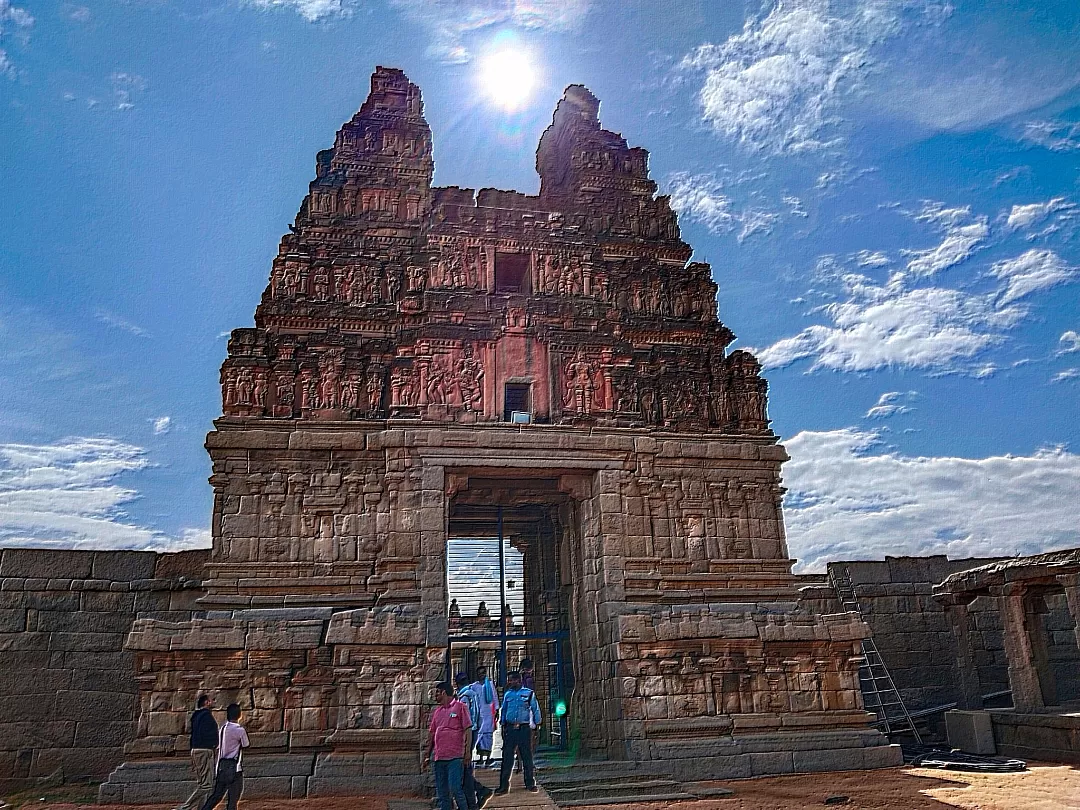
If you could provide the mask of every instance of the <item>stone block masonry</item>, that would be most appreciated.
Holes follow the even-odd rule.
[[[962,701],[960,673],[958,669],[956,642],[943,605],[932,597],[933,588],[951,575],[991,563],[995,560],[976,558],[954,560],[942,555],[923,557],[888,557],[883,561],[831,562],[848,570],[866,622],[871,627],[877,646],[911,712]],[[1010,689],[1000,610],[994,597],[980,594],[968,607],[970,619],[968,634],[978,690],[983,696]],[[1056,676],[1060,701],[1080,700],[1080,674],[1074,628],[1064,593],[1045,596],[1045,612],[1040,614],[1047,636],[1048,660]],[[835,594],[821,576],[803,576],[802,602],[815,611],[832,612],[841,609]],[[986,703],[990,707],[1009,705],[1008,696]]]
[[[200,580],[209,552],[198,551],[170,554],[118,551],[67,551],[9,548],[0,550],[0,790],[7,792],[24,788],[45,777],[60,776],[67,780],[102,779],[124,759],[124,746],[136,738],[139,712],[134,653],[123,648],[137,617],[189,622],[197,613],[194,601],[203,594]]]
[[[280,247],[251,328],[234,329],[221,370],[222,412],[206,442],[214,470],[213,546],[199,615],[188,619],[139,618],[126,644],[135,654],[141,719],[127,760],[100,789],[102,799],[142,802],[180,798],[185,774],[184,719],[200,689],[242,702],[249,732],[251,789],[265,795],[308,796],[424,788],[418,769],[433,683],[443,677],[448,645],[447,543],[450,537],[488,537],[511,511],[510,543],[523,553],[525,604],[549,606],[552,626],[536,612],[521,617],[526,634],[555,632],[572,675],[568,734],[593,758],[663,762],[683,778],[886,765],[899,761],[899,751],[870,727],[857,688],[857,651],[867,626],[848,615],[820,616],[799,607],[782,523],[780,469],[787,456],[768,424],[766,383],[752,354],[727,349],[735,336],[718,318],[712,272],[681,239],[675,213],[648,174],[647,152],[600,125],[599,100],[581,85],[567,88],[537,149],[540,194],[433,186],[433,139],[419,90],[399,69],[376,68],[368,98],[315,161],[315,177]]]
[[[863,619],[869,624],[879,650],[910,712],[959,701],[955,641],[942,606],[932,598],[933,587],[952,574],[989,562],[983,559],[952,560],[943,555],[924,557],[888,557],[883,561],[858,561],[829,563],[847,568],[862,610]],[[988,599],[985,604],[976,604],[973,610],[978,628],[975,634],[981,680],[987,693],[1008,689],[1000,620]],[[841,608],[835,594],[826,583],[812,585],[813,577],[807,577],[802,593],[803,601],[815,610],[833,612]]]

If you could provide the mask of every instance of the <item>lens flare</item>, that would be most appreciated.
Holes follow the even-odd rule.
[[[521,50],[502,49],[491,54],[483,60],[481,72],[481,82],[489,99],[498,106],[508,111],[514,111],[524,106],[533,91],[536,81],[536,73],[527,53]]]

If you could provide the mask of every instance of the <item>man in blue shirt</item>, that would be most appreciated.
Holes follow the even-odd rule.
[[[507,674],[507,686],[503,699],[500,715],[503,743],[500,782],[496,795],[509,793],[509,783],[516,750],[521,760],[525,785],[528,790],[537,793],[539,789],[535,783],[531,744],[532,730],[539,727],[541,718],[538,702],[532,690],[522,685],[520,672],[512,671]]]

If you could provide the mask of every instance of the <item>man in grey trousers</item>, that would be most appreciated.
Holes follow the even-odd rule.
[[[190,749],[191,764],[197,783],[196,788],[182,805],[176,810],[198,810],[209,796],[214,786],[215,774],[215,754],[218,742],[218,727],[212,713],[214,702],[210,696],[203,694],[198,697],[196,708],[191,718]]]

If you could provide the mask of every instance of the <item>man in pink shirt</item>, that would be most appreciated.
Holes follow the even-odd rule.
[[[463,763],[467,751],[471,756],[472,736],[472,719],[467,706],[455,698],[453,687],[446,681],[435,686],[434,696],[438,705],[433,712],[429,728],[429,742],[423,765],[433,761],[436,791],[441,810],[454,810],[453,805],[457,805],[458,810],[467,810],[467,803],[463,787]]]

